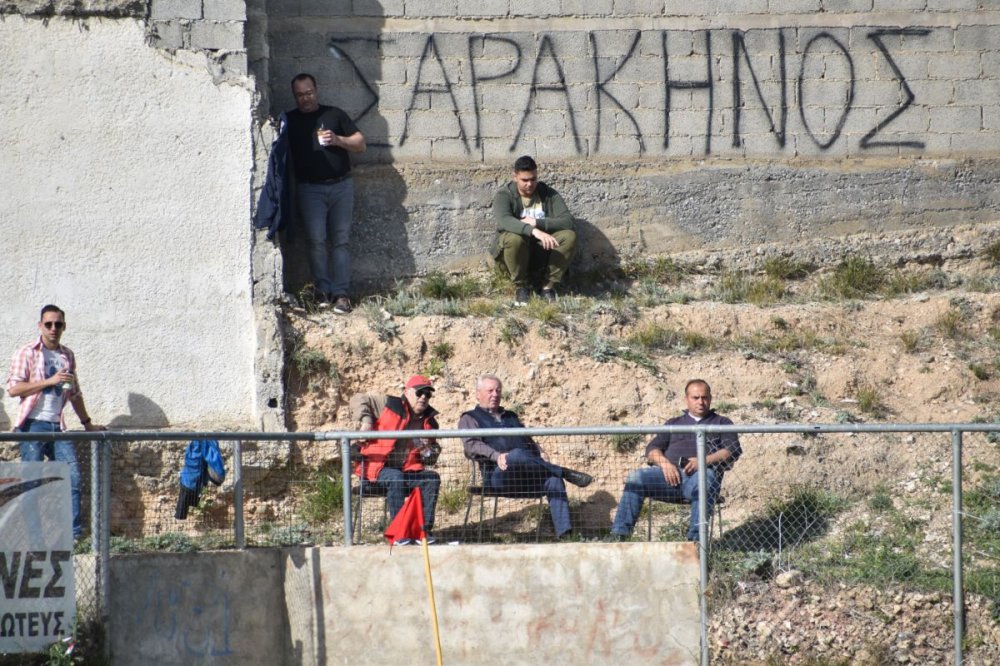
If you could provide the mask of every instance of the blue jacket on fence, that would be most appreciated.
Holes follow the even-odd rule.
[[[288,123],[286,114],[282,113],[279,120],[279,132],[271,147],[265,183],[260,193],[255,214],[254,227],[259,228],[268,228],[267,238],[271,241],[277,233],[285,228],[292,216],[292,199],[288,165],[289,151]]]
[[[226,471],[218,442],[214,440],[192,440],[185,451],[184,464],[180,473],[180,493],[174,518],[181,520],[186,519],[188,509],[193,506],[197,506],[200,493],[206,482],[210,481],[216,485],[221,485],[224,480]]]

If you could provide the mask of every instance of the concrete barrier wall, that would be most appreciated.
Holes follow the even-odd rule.
[[[112,558],[110,631],[114,664],[431,664],[436,659],[421,547],[386,547],[322,548],[172,555],[125,556]],[[634,543],[608,544],[432,547],[430,554],[445,664],[552,664],[697,663],[699,643],[697,554],[692,544]]]

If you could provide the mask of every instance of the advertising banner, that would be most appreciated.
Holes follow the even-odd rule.
[[[71,490],[68,464],[55,462],[10,463],[0,462],[0,653],[43,652],[51,644],[72,633],[75,616],[75,585],[73,561]]]

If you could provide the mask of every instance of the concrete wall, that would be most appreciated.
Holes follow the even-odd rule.
[[[50,301],[66,309],[69,326],[63,341],[77,352],[82,387],[95,422],[119,426],[246,427],[263,423],[266,410],[255,389],[255,313],[251,301],[250,232],[253,88],[248,78],[224,66],[246,56],[218,49],[220,44],[198,36],[197,21],[187,22],[189,51],[151,48],[158,38],[144,19],[145,3],[6,3],[0,26],[0,125],[0,183],[0,241],[4,249],[4,269],[0,275],[0,352],[3,356],[3,378],[15,347],[37,336],[38,310]],[[9,428],[17,403],[8,399],[0,415],[0,428]],[[243,48],[241,38],[220,46]]]
[[[115,557],[111,563],[111,645],[114,664],[389,664],[434,663],[435,655],[422,548],[386,546]],[[612,544],[433,547],[430,551],[444,662],[454,664],[504,664],[697,663],[699,639],[696,550],[692,544],[634,543]]]
[[[275,112],[293,106],[287,81],[300,70],[316,74],[323,99],[353,113],[372,147],[359,161],[392,165],[359,170],[357,274],[364,277],[458,267],[487,247],[491,228],[487,210],[493,189],[508,176],[509,164],[521,153],[533,154],[542,166],[542,177],[557,185],[584,222],[584,264],[617,256],[789,240],[997,219],[996,183],[1000,176],[1000,8],[994,3],[885,0],[825,1],[733,0],[706,2],[672,0],[553,2],[541,7],[505,0],[468,4],[452,0],[321,2],[273,0],[267,4],[271,107]],[[306,278],[296,247],[288,276]]]

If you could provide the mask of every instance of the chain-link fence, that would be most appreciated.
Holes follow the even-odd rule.
[[[839,659],[908,659],[913,663],[949,663],[964,651],[966,663],[988,663],[1000,657],[1000,449],[997,426],[738,426],[744,455],[723,478],[714,508],[705,511],[703,659],[733,664],[752,656],[779,661],[797,654]],[[396,501],[384,484],[364,483],[350,470],[363,463],[357,445],[363,433],[302,433],[285,435],[197,433],[107,433],[99,446],[110,453],[108,547],[109,553],[307,545],[381,544]],[[508,459],[467,459],[464,439],[498,432],[441,431],[441,451],[432,467],[436,493],[432,534],[439,542],[498,543],[566,542],[567,546],[605,539],[674,541],[688,538],[701,521],[683,493],[654,502],[643,493],[628,520],[618,522],[631,473],[649,468],[643,452],[653,432],[697,432],[697,428],[528,429],[543,462]],[[218,438],[228,471],[222,486],[207,484],[184,520],[177,519],[178,476],[189,439]],[[99,600],[100,547],[78,560],[78,591]],[[965,606],[952,603],[955,588],[970,592]],[[87,445],[79,445],[82,468],[90,470]],[[700,429],[709,448],[718,428]],[[81,618],[90,617],[87,600],[81,595]],[[84,498],[88,507],[90,483],[84,482]]]

